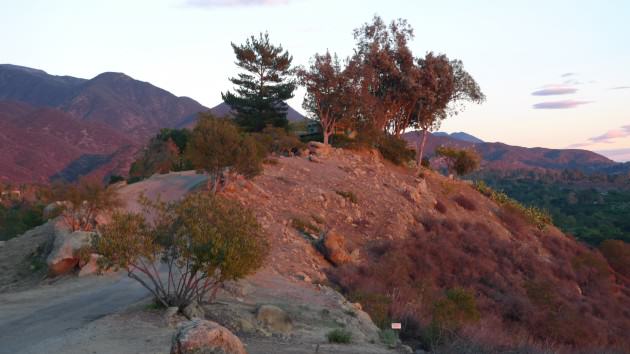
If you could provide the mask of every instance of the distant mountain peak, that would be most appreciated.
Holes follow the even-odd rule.
[[[477,144],[478,143],[483,143],[484,141],[470,134],[463,132],[455,132],[448,134],[450,133],[442,132],[436,132],[432,135],[439,136],[444,136],[452,138],[458,140]]]

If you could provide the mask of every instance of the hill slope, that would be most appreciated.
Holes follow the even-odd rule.
[[[276,166],[267,166],[263,175],[227,193],[254,209],[261,223],[269,233],[273,244],[270,265],[277,273],[296,276],[304,273],[311,279],[332,279],[343,288],[352,301],[358,301],[372,315],[375,322],[387,325],[390,321],[403,321],[411,326],[405,334],[410,341],[424,347],[419,330],[429,324],[433,305],[443,297],[446,290],[461,287],[473,293],[482,319],[469,328],[472,337],[497,343],[501,341],[516,345],[526,338],[584,348],[593,345],[629,345],[625,334],[630,330],[630,281],[610,268],[600,253],[591,250],[552,226],[541,231],[515,210],[498,205],[466,184],[426,171],[423,178],[418,178],[410,171],[383,163],[378,156],[368,153],[360,155],[338,150],[320,163],[313,163],[303,158],[280,158]],[[332,232],[344,240],[337,249],[345,257],[321,257],[322,239]],[[327,260],[346,260],[336,267]],[[548,306],[562,311],[549,311]]]
[[[62,111],[50,108],[37,108],[23,103],[0,101],[0,176],[0,182],[24,183],[33,182],[45,183],[52,177],[63,177],[72,181],[79,175],[92,173],[101,176],[113,171],[119,172],[131,157],[136,149],[131,139],[101,123],[95,122],[79,121]]]

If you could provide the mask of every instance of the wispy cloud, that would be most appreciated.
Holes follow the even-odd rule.
[[[572,87],[561,85],[550,85],[545,88],[530,93],[534,96],[543,96],[562,95],[577,93],[577,89]]]
[[[258,6],[281,5],[289,4],[289,0],[185,0],[185,5],[193,7],[227,7],[250,6]]]
[[[572,72],[568,72],[563,74],[560,76],[564,78],[574,76],[578,74],[573,72]]]
[[[592,103],[592,101],[588,101],[566,100],[559,101],[555,101],[543,102],[532,105],[534,109],[566,109],[575,108],[581,105]]]
[[[611,90],[623,90],[630,89],[630,86],[619,86],[615,87],[612,87]]]
[[[630,137],[630,125],[626,125],[617,129],[613,129],[608,131],[604,134],[589,138],[586,142],[574,144],[569,147],[571,148],[576,148],[583,147],[599,143],[609,144],[614,142],[614,140],[622,138]]]

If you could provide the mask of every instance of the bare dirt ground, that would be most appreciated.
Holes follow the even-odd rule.
[[[242,338],[250,353],[392,353],[381,344],[368,316],[349,305],[342,296],[328,288],[311,283],[325,279],[324,270],[330,265],[316,250],[308,239],[290,225],[293,217],[322,211],[322,206],[302,204],[302,200],[285,199],[281,192],[319,200],[324,190],[305,191],[299,180],[306,177],[309,168],[323,167],[302,158],[281,159],[279,166],[267,166],[265,173],[253,182],[243,181],[227,195],[240,199],[255,210],[273,245],[271,254],[264,269],[237,286],[240,296],[222,294],[218,303],[207,306],[207,318],[215,320],[229,328]],[[0,353],[167,353],[175,328],[165,322],[161,311],[146,309],[147,292],[122,274],[113,274],[103,277],[92,276],[83,278],[70,276],[59,279],[43,279],[46,271],[34,269],[33,264],[39,246],[46,241],[52,226],[48,224],[10,241],[0,251],[0,266],[5,270],[0,281]],[[204,185],[206,177],[192,172],[157,175],[146,181],[123,187],[120,192],[130,210],[138,211],[137,197],[142,193],[153,199],[158,195],[164,200],[173,200]],[[251,321],[257,307],[262,304],[275,304],[286,311],[294,322],[294,330],[284,335],[272,334],[263,330],[243,330],[241,320]],[[326,333],[335,328],[347,328],[353,332],[353,342],[349,345],[327,344]],[[333,219],[347,225],[347,210],[342,210]],[[338,173],[341,184],[346,173],[334,165],[326,167]],[[339,195],[334,192],[335,186],[328,186],[328,199]],[[347,203],[348,210],[359,209]],[[341,196],[335,203],[343,203]]]

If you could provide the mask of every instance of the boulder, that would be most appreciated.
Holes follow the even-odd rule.
[[[170,354],[245,354],[247,353],[243,344],[234,334],[224,327],[214,322],[200,319],[195,319],[181,325],[176,334],[173,336]]]
[[[330,155],[332,151],[332,149],[330,145],[326,145],[320,142],[319,142],[312,141],[308,143],[308,149],[311,155],[315,155],[321,157],[325,157]]]
[[[272,305],[263,305],[258,308],[256,315],[256,319],[265,327],[273,332],[278,333],[286,333],[291,331],[293,327],[292,322],[287,313],[283,310],[276,306]]]
[[[350,262],[352,259],[345,246],[345,238],[340,234],[334,230],[330,230],[325,236],[322,241],[321,246],[325,257],[332,263],[337,266]]]
[[[79,265],[79,251],[84,247],[89,247],[91,244],[92,232],[86,232],[80,231],[72,232],[64,228],[56,226],[54,232],[54,239],[52,243],[52,248],[47,258],[47,263],[50,274],[54,276],[61,275],[69,272]]]
[[[182,310],[182,314],[188,318],[189,320],[196,319],[203,319],[205,316],[205,312],[203,308],[197,301],[194,301],[189,304]]]

